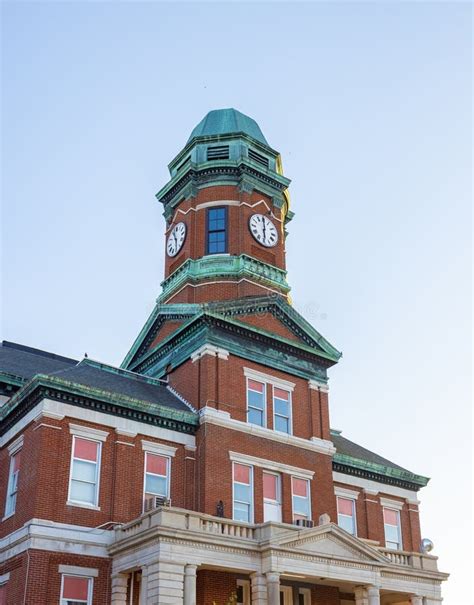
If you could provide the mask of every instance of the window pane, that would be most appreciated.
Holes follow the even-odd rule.
[[[354,534],[354,526],[353,517],[342,514],[338,514],[338,525],[349,533]]]
[[[385,537],[386,541],[394,542],[398,543],[399,539],[399,535],[398,528],[397,526],[389,525],[385,524]]]
[[[248,422],[256,425],[263,426],[263,412],[252,409],[248,409]]]
[[[87,602],[88,595],[89,579],[80,577],[70,576],[64,576],[63,583],[63,598],[68,599],[82,600]]]
[[[346,498],[338,497],[337,501],[338,505],[338,512],[342,514],[352,516],[353,514],[353,500]]]
[[[398,511],[392,509],[384,508],[383,511],[384,519],[384,523],[386,523],[392,525],[398,525]]]
[[[234,502],[234,520],[246,522],[250,522],[250,505],[238,502]]]
[[[234,481],[245,484],[250,485],[250,467],[245,465],[239,464],[234,464]]]
[[[275,430],[286,433],[289,433],[289,420],[280,416],[275,416]]]
[[[305,480],[297,478],[293,478],[292,481],[292,486],[293,494],[297,496],[299,496],[306,497],[308,493],[308,482]]]
[[[263,492],[264,498],[276,501],[278,498],[278,476],[266,473],[263,473]]]
[[[307,498],[302,498],[294,495],[293,500],[293,509],[294,513],[299,514],[297,513],[307,516],[309,516],[309,503]]]
[[[145,491],[148,493],[158,495],[167,496],[167,482],[166,478],[154,475],[146,474],[145,483]]]
[[[264,384],[257,381],[252,380],[248,380],[248,388],[258,392],[259,393],[263,393],[264,391]]]
[[[98,443],[93,441],[88,440],[79,438],[75,438],[74,443],[74,457],[95,462],[97,461],[98,447]]]
[[[21,452],[18,452],[17,454],[12,457],[12,462],[11,460],[12,468],[12,472],[15,473],[19,471],[20,467]]]
[[[264,408],[264,398],[263,394],[255,392],[256,391],[249,390],[248,393],[248,402],[249,406],[263,410]]]
[[[162,456],[149,453],[146,453],[146,472],[153,473],[158,475],[167,476],[167,458]]]
[[[396,550],[400,549],[399,548],[399,543],[392,542],[388,542],[387,540],[386,544],[386,548]]]
[[[247,503],[250,503],[250,491],[251,493],[250,487],[239,483],[234,483],[234,500]]]
[[[78,481],[72,480],[71,483],[70,500],[88,503],[94,505],[95,503],[95,493],[96,489],[95,484],[89,483],[85,483]]]
[[[278,414],[288,417],[289,417],[289,402],[281,400],[276,398],[275,400],[274,398],[274,403],[275,413]]]
[[[74,460],[73,463],[72,474],[72,478],[78,480],[84,481],[95,482],[96,478],[96,470],[97,466],[95,463],[87,462],[79,460]]]
[[[274,388],[274,397],[277,398],[281,399],[284,401],[289,401],[289,392],[285,390],[278,388]]]

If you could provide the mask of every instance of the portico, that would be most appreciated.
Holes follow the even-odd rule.
[[[147,514],[115,531],[115,541],[109,548],[113,561],[114,585],[112,600],[113,605],[128,605],[127,595],[123,588],[131,571],[141,570],[140,603],[200,605],[198,585],[204,573],[238,578],[240,604],[246,605],[311,605],[311,595],[317,590],[328,590],[338,605],[433,605],[440,602],[440,583],[447,575],[437,571],[436,557],[416,553],[393,553],[354,537],[330,522],[313,528],[303,529],[292,525],[270,522],[256,526],[175,508],[161,508]]]

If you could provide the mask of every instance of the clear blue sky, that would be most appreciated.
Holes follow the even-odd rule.
[[[255,118],[272,146],[281,152],[296,214],[288,240],[289,277],[295,304],[345,356],[331,374],[331,423],[348,437],[421,474],[433,477],[421,494],[423,535],[434,539],[441,568],[453,573],[445,589],[445,605],[463,605],[471,573],[466,550],[471,450],[469,382],[470,350],[471,6],[466,3],[192,3],[3,2],[2,197],[2,337],[79,358],[86,350],[90,356],[118,365],[153,306],[163,274],[163,217],[153,194],[167,181],[167,163],[184,144],[191,130],[209,109],[233,106]]]

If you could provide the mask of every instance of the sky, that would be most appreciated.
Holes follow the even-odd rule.
[[[439,2],[222,3],[74,2],[2,2],[2,156],[1,336],[5,339],[79,358],[84,355],[119,365],[151,311],[163,278],[164,220],[154,195],[168,180],[167,164],[184,145],[192,129],[211,108],[234,107],[256,119],[270,144],[281,153],[295,214],[287,240],[288,274],[294,305],[344,354],[330,374],[331,424],[347,437],[432,480],[421,493],[422,535],[433,540],[441,569],[452,574],[444,589],[445,605],[469,604],[471,499],[470,315],[471,303],[471,7],[469,3]]]

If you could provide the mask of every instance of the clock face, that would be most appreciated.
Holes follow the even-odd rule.
[[[168,256],[172,257],[176,256],[181,249],[185,240],[186,234],[186,225],[184,222],[180,222],[173,228],[168,238],[166,247]]]
[[[278,230],[271,220],[267,216],[260,214],[253,214],[249,220],[249,229],[254,238],[261,244],[266,247],[272,247],[276,245],[278,241]]]

